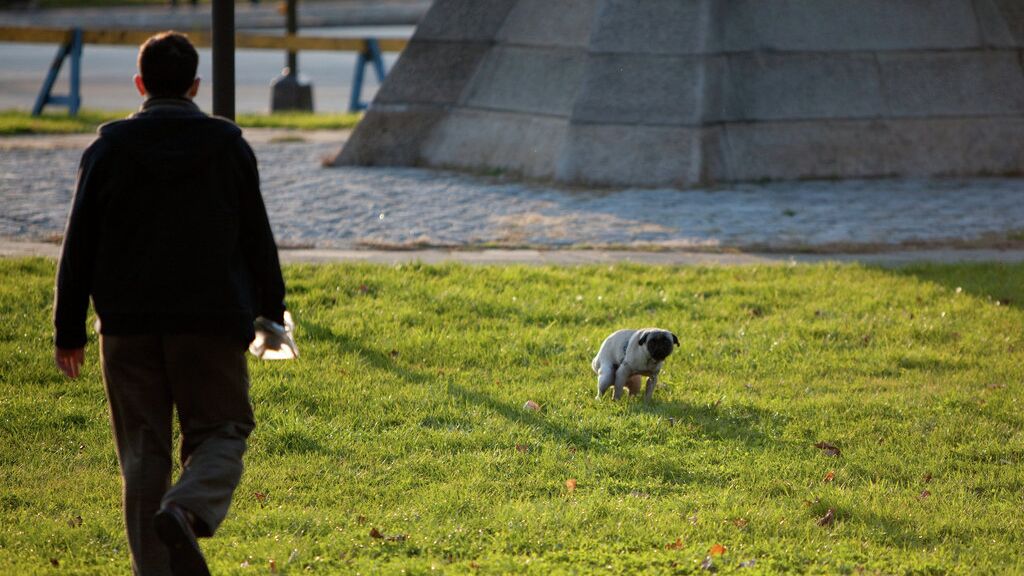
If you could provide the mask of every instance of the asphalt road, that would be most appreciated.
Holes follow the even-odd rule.
[[[83,108],[113,110],[130,110],[138,107],[140,100],[132,85],[131,78],[135,71],[136,49],[129,47],[87,45],[82,52],[82,88]],[[57,49],[56,45],[7,43],[0,43],[0,109],[31,109]],[[356,59],[355,53],[311,52],[299,54],[299,71],[313,86],[315,110],[319,112],[342,112],[347,111]],[[283,52],[264,50],[241,50],[236,53],[236,112],[267,113],[270,106],[270,83],[280,73],[286,60]],[[305,29],[302,34],[364,37],[407,37],[412,34],[413,26],[356,28]],[[212,78],[210,49],[201,49],[199,74],[203,80],[197,103],[205,110],[211,110]],[[375,76],[368,68],[363,92],[364,100],[371,100],[378,87]],[[68,91],[68,65],[66,62],[54,92],[62,95]],[[392,54],[385,57],[389,70],[398,55]]]

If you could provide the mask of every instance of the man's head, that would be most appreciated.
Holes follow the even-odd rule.
[[[141,95],[153,97],[179,97],[193,98],[198,90],[199,80],[196,76],[198,61],[198,54],[186,36],[177,32],[170,31],[160,33],[149,38],[140,47],[137,61],[138,73],[135,77],[135,84]]]

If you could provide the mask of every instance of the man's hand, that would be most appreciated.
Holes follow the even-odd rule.
[[[78,377],[80,372],[80,368],[84,363],[84,348],[70,349],[63,349],[59,347],[55,349],[55,362],[58,368],[68,377],[73,379]]]

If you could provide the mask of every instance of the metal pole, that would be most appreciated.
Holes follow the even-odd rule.
[[[68,99],[69,112],[70,116],[76,116],[79,110],[81,103],[80,79],[81,71],[81,63],[83,48],[83,33],[82,29],[76,27],[72,34],[72,45],[70,55],[70,91]]]
[[[287,0],[287,17],[286,26],[288,35],[297,35],[297,0]],[[288,51],[287,56],[287,62],[288,74],[291,76],[297,75],[298,71],[297,66],[297,55],[295,51]]]
[[[212,19],[212,61],[213,83],[213,114],[233,120],[235,119],[235,43],[234,4],[233,0],[213,0]]]

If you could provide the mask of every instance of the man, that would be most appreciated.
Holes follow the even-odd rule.
[[[233,492],[241,478],[246,439],[254,427],[245,351],[254,334],[253,321],[257,315],[283,324],[284,290],[276,249],[260,191],[256,158],[232,122],[203,114],[192,101],[199,87],[196,51],[185,36],[168,31],[148,39],[140,48],[135,86],[145,100],[138,114],[100,127],[98,139],[84,152],[58,270],[54,316],[56,364],[68,377],[76,378],[84,361],[86,315],[90,296],[100,322],[102,370],[111,412],[112,427],[122,472],[124,511],[134,573],[138,574],[209,574],[195,537],[211,537],[226,516]],[[171,485],[172,409],[176,406],[180,427],[182,472],[176,484]]]

